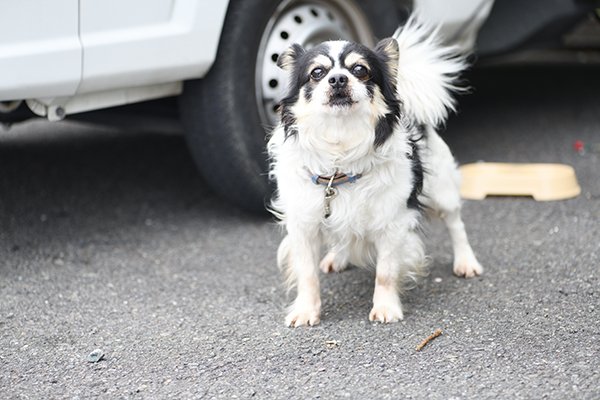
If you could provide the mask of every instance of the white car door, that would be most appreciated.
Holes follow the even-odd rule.
[[[70,96],[75,93],[81,80],[82,68],[82,49],[78,34],[79,28],[79,0],[54,0],[50,1],[28,0],[4,2],[0,5],[0,101],[50,96]]]
[[[80,16],[81,20],[80,36],[84,49],[83,78],[77,94],[144,86],[180,81],[203,76],[215,57],[228,2],[223,0],[208,1],[186,0],[80,0],[81,8]]]
[[[214,61],[228,4],[227,0],[202,1],[194,0],[19,0],[0,2],[0,101],[25,100],[32,111],[51,120],[63,119],[68,114],[180,94],[183,80],[202,77]]]

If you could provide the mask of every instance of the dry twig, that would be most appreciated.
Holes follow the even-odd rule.
[[[433,334],[432,334],[425,339],[418,345],[416,347],[416,351],[419,351],[429,343],[429,342],[442,334],[442,330],[438,328],[438,329],[435,330]]]

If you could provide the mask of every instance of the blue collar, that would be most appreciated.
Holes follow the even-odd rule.
[[[311,174],[311,179],[314,184],[327,186],[334,187],[346,183],[355,183],[358,179],[362,177],[362,174],[349,175],[344,173],[336,173],[331,176],[324,176],[313,174]]]

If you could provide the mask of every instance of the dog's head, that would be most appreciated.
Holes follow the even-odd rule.
[[[282,122],[287,136],[297,134],[298,119],[302,116],[308,116],[321,121],[334,119],[348,120],[357,118],[370,121],[375,135],[375,145],[383,143],[392,132],[398,121],[400,110],[396,89],[398,58],[398,45],[395,39],[383,39],[373,50],[359,44],[345,41],[329,41],[307,50],[296,44],[278,57],[278,65],[289,73],[290,83],[288,95],[281,101]]]

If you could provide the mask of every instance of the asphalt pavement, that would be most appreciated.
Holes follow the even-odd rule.
[[[181,137],[70,123],[29,122],[0,133],[0,397],[4,399],[170,398],[183,399],[281,398],[424,399],[600,399],[600,88],[599,69],[575,67],[481,70],[471,75],[473,93],[460,99],[459,113],[448,122],[444,135],[459,161],[556,162],[574,165],[583,193],[573,200],[541,203],[528,198],[507,197],[465,202],[464,217],[473,247],[485,269],[483,276],[468,281],[452,276],[450,242],[441,224],[433,222],[425,235],[433,262],[429,275],[404,297],[405,319],[400,323],[385,325],[368,322],[374,279],[372,271],[357,269],[322,277],[323,319],[318,327],[293,329],[284,326],[285,307],[290,301],[275,263],[275,252],[282,233],[269,217],[244,214],[217,198],[198,176]],[[443,333],[417,353],[415,346],[439,327]],[[98,363],[88,362],[88,355],[99,348],[104,356]],[[577,139],[586,144],[586,154],[578,154],[572,147]]]

